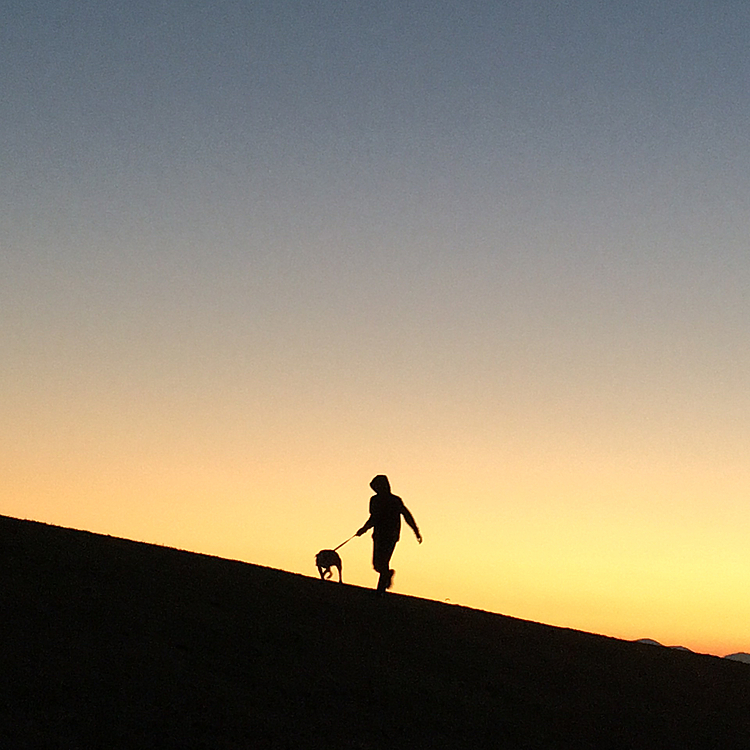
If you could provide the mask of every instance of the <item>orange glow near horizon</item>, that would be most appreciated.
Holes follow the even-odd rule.
[[[114,434],[77,445],[50,439],[46,449],[38,434],[26,446],[15,444],[16,458],[1,497],[3,513],[251,562],[315,576],[314,552],[343,542],[366,519],[370,475],[386,470],[420,525],[426,542],[419,547],[406,526],[394,558],[396,591],[630,640],[646,637],[718,656],[750,648],[744,626],[750,613],[747,597],[741,595],[750,561],[741,511],[742,475],[726,476],[721,488],[707,469],[649,471],[633,457],[628,472],[594,454],[573,466],[566,455],[532,454],[529,446],[479,446],[457,436],[441,451],[440,438],[422,455],[402,445],[377,446],[391,454],[385,463],[369,457],[364,435],[351,433],[336,456],[326,455],[330,445],[290,441],[281,457],[255,454],[229,430],[210,436],[217,441],[211,454],[201,454],[202,439],[195,443],[181,424],[172,435],[152,433],[146,448]],[[345,582],[372,587],[376,576],[370,568],[371,543],[368,537],[351,541],[342,550]],[[738,500],[721,520],[710,506],[710,487]],[[135,422],[148,416],[133,414]]]

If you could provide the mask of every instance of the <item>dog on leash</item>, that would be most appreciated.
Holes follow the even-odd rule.
[[[334,567],[338,570],[339,583],[342,583],[342,562],[338,553],[334,550],[321,550],[316,556],[315,560],[321,579],[323,580],[332,578]]]

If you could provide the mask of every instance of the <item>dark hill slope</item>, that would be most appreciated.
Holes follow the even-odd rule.
[[[0,516],[2,568],[2,655],[0,659],[0,747],[7,748],[333,748],[645,748],[750,748],[750,669],[749,665],[552,627],[450,605],[393,594],[377,601],[371,591],[248,564]]]

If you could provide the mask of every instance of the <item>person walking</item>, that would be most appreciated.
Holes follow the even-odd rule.
[[[401,515],[413,530],[418,542],[422,544],[422,537],[413,516],[404,504],[401,498],[393,494],[387,476],[377,474],[369,484],[376,494],[371,497],[369,506],[370,516],[366,523],[356,532],[356,536],[362,536],[369,529],[373,528],[373,567],[379,574],[377,589],[378,594],[384,594],[386,589],[390,588],[395,570],[390,568],[390,561],[396,545],[400,537]]]

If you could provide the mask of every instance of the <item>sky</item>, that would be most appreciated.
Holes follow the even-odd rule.
[[[421,527],[422,546],[405,526],[394,557],[395,591],[626,639],[647,638],[719,655],[750,650],[750,460],[750,129],[750,5],[743,0],[426,2],[222,0],[31,0],[4,7],[0,38],[0,335],[0,510],[3,514],[197,551],[315,576],[314,554],[348,539],[366,521],[371,477],[385,472]],[[341,547],[346,583],[375,586],[368,536]]]

